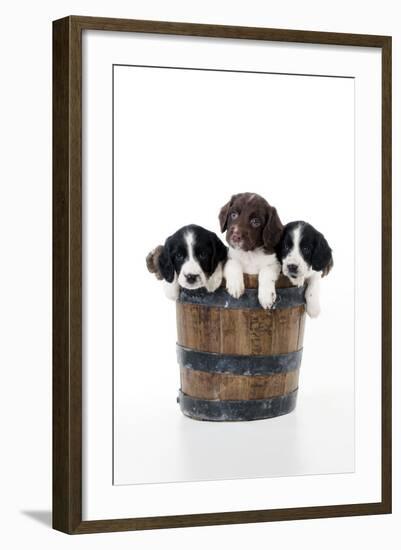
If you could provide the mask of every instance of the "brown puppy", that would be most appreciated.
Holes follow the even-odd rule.
[[[228,292],[234,297],[238,298],[244,293],[243,273],[258,274],[259,278],[259,288],[258,293],[259,301],[263,308],[271,308],[276,298],[275,283],[280,273],[280,264],[275,253],[275,247],[279,241],[283,230],[283,226],[275,208],[270,205],[264,198],[255,193],[241,193],[232,196],[229,202],[221,208],[219,217],[221,232],[227,231],[226,238],[229,245],[229,259],[225,265],[224,274]]]

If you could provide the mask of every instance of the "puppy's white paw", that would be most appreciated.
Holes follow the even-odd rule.
[[[164,292],[166,297],[170,299],[175,301],[178,299],[179,293],[179,286],[175,281],[171,283],[164,281],[163,280],[164,284]]]
[[[261,306],[265,309],[271,309],[276,299],[276,292],[274,287],[269,287],[262,288],[264,287],[259,287],[258,296],[259,302]]]
[[[233,297],[237,299],[243,294],[245,289],[244,285],[243,274],[239,274],[235,276],[230,276],[226,281],[226,287],[229,294]]]
[[[305,278],[303,277],[296,277],[296,278],[289,276],[287,276],[287,277],[293,286],[295,286],[299,288],[303,286],[305,282]]]
[[[312,318],[315,318],[319,316],[320,312],[320,306],[319,299],[314,295],[310,295],[306,294],[306,311],[308,315]]]
[[[223,277],[223,272],[221,263],[220,263],[213,274],[207,279],[206,283],[206,287],[207,291],[211,293],[216,291],[221,285]]]
[[[305,278],[303,277],[296,279],[296,286],[299,288],[303,286],[304,286],[305,282]]]

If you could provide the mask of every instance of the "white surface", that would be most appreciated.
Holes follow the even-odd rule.
[[[0,502],[2,518],[2,543],[11,550],[32,546],[48,549],[116,549],[140,548],[148,550],[166,548],[203,550],[207,548],[227,546],[236,550],[259,545],[273,547],[282,546],[313,550],[336,550],[356,544],[365,550],[376,550],[384,545],[390,550],[398,550],[401,533],[400,487],[401,439],[400,360],[400,337],[394,339],[394,507],[392,515],[149,531],[69,537],[50,529],[49,522],[51,504],[51,162],[51,30],[49,21],[69,13],[234,24],[351,32],[393,34],[394,76],[394,205],[394,281],[400,281],[401,196],[400,191],[401,112],[399,98],[401,94],[401,38],[399,2],[384,0],[380,5],[359,0],[324,3],[313,0],[270,2],[204,1],[200,3],[171,0],[167,3],[158,1],[114,2],[82,0],[78,3],[62,0],[56,3],[45,0],[39,4],[20,2],[3,6],[3,15],[10,22],[19,19],[18,40],[13,23],[5,25],[1,37],[7,55],[2,56],[4,74],[13,75],[12,85],[2,87],[2,131],[7,137],[7,154],[2,158],[1,217],[3,265],[13,266],[1,271],[2,305],[1,325],[2,341],[0,356],[5,382],[0,403],[2,418],[2,448],[13,451],[0,454],[2,495]],[[401,298],[399,286],[394,287],[394,336],[400,333]],[[23,100],[28,79],[36,84],[29,87],[30,101]]]
[[[354,466],[354,79],[217,72],[118,66],[114,68],[114,279],[115,283],[114,334],[114,484],[124,484],[206,480],[352,472]],[[305,218],[325,233],[334,251],[335,270],[322,284],[323,315],[316,322],[307,320],[299,402],[295,412],[285,417],[253,423],[198,423],[183,417],[176,402],[180,381],[175,349],[176,335],[175,306],[164,299],[160,283],[148,274],[144,260],[147,253],[185,223],[198,223],[220,234],[218,219],[219,208],[237,191],[257,191],[276,207],[284,222]]]
[[[83,137],[85,223],[83,233],[84,255],[83,261],[84,289],[83,319],[84,323],[83,358],[84,382],[83,457],[84,461],[83,514],[86,519],[224,511],[376,501],[380,499],[380,275],[378,268],[380,255],[380,165],[381,83],[380,56],[376,50],[304,46],[300,49],[290,45],[235,41],[207,40],[191,39],[188,43],[176,37],[158,37],[148,41],[146,35],[93,32],[84,34],[84,118]],[[112,63],[128,64],[134,62],[140,64],[245,69],[355,76],[356,172],[356,269],[356,403],[356,460],[355,473],[288,477],[270,477],[178,483],[161,483],[112,486],[112,401],[111,252],[111,193]],[[146,213],[146,225],[138,230],[140,243],[151,230],[148,216],[156,209],[155,193],[151,204],[140,202],[140,185],[132,194],[138,201],[137,213],[129,209],[123,220]],[[334,197],[323,186],[324,194],[338,221],[337,233],[346,222],[347,201],[337,192],[337,179]],[[147,448],[164,460],[165,450],[157,441],[146,441]],[[135,175],[138,181],[159,163],[154,163]],[[146,284],[154,289],[156,282],[144,271]],[[129,313],[131,323],[143,324],[141,318],[135,319],[134,311]],[[168,307],[155,294],[156,308]],[[325,213],[324,220],[317,224],[323,231],[329,214]],[[367,257],[377,269],[366,270]],[[324,174],[332,173],[333,156]],[[167,170],[158,173],[163,185]],[[221,205],[226,201],[228,191],[223,190]],[[342,253],[346,255],[351,247],[348,242]],[[129,137],[135,136],[134,129],[128,127]],[[177,182],[168,182],[173,193]],[[135,180],[128,177],[127,181],[133,188]],[[328,277],[327,285],[333,284],[334,278]],[[138,250],[133,243],[131,256]],[[184,441],[183,430],[176,432]],[[142,262],[147,250],[147,246],[141,256]],[[125,208],[131,201],[122,201]],[[129,252],[131,240],[126,243]]]

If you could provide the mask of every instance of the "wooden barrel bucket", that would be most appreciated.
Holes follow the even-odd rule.
[[[270,418],[289,413],[295,408],[298,388],[299,371],[301,362],[305,319],[304,288],[293,287],[283,276],[277,283],[277,299],[273,310],[264,310],[259,304],[257,294],[257,276],[245,275],[245,294],[239,299],[233,299],[223,287],[211,294],[203,290],[195,291],[181,290],[176,306],[177,320],[177,356],[180,369],[181,388],[177,399],[183,414],[193,419],[213,421],[245,421]]]

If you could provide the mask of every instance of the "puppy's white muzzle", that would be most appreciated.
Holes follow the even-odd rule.
[[[296,259],[292,257],[288,256],[283,263],[282,270],[284,275],[291,281],[294,286],[302,286],[306,278],[310,275],[311,269],[304,260],[298,258]]]
[[[201,288],[206,286],[206,277],[198,262],[193,260],[189,260],[182,265],[178,279],[179,285],[184,288],[193,290]]]

